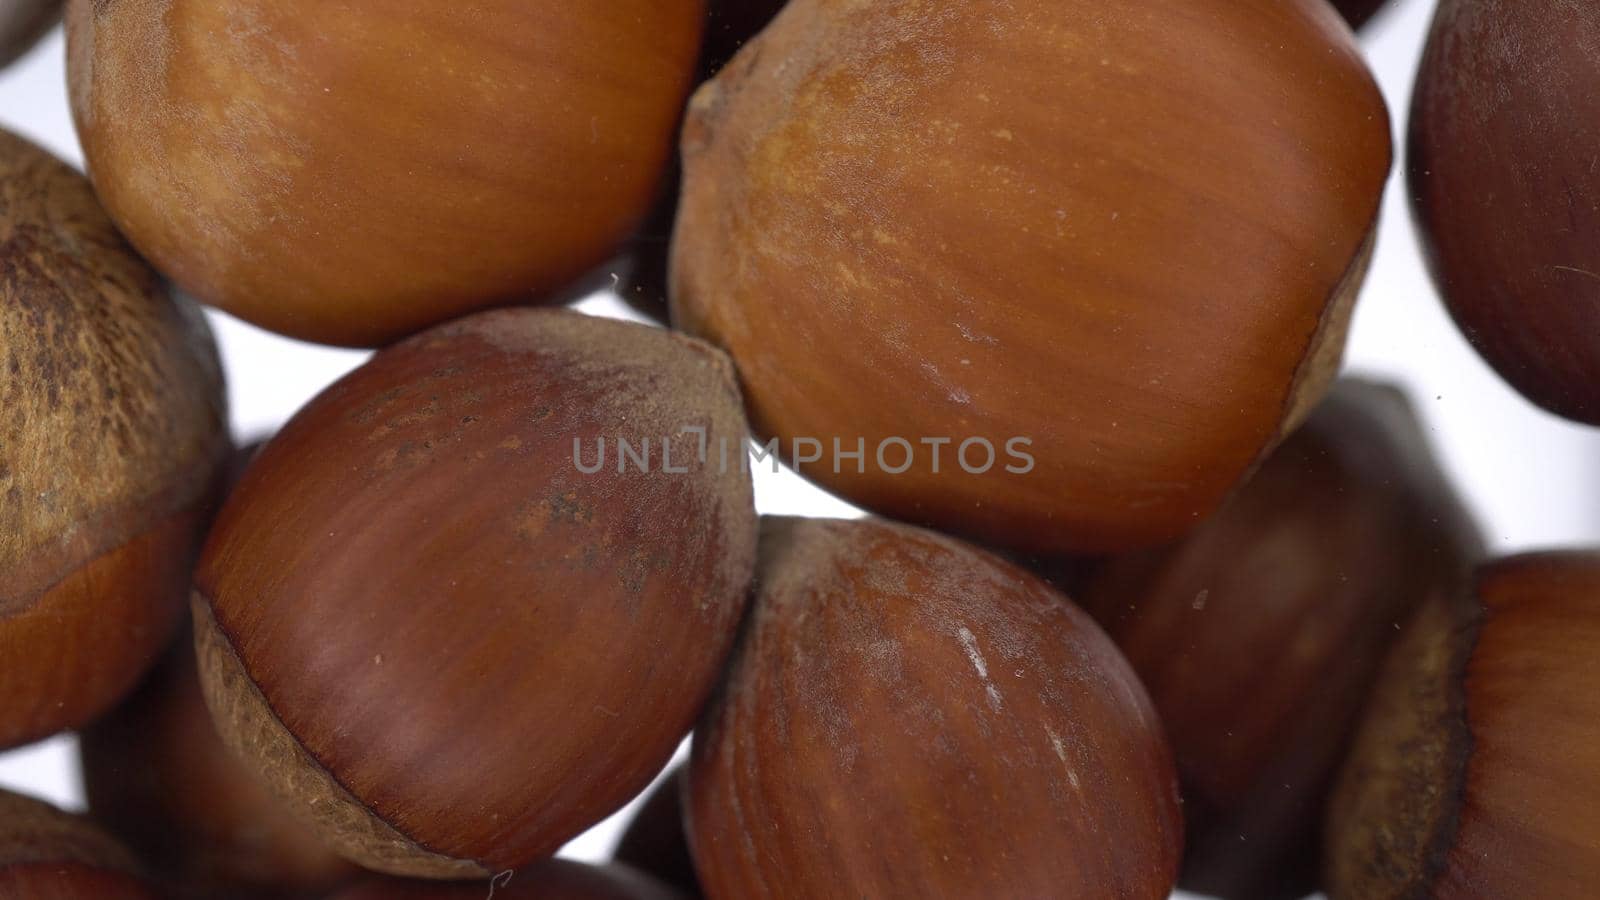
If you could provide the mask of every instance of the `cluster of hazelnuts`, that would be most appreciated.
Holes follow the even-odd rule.
[[[1593,897],[1600,883],[1600,552],[1561,552],[1492,561],[1400,391],[1337,376],[1392,160],[1389,115],[1350,32],[1378,3],[1311,0],[480,0],[401,5],[245,0],[68,0],[68,79],[89,177],[0,132],[0,749],[80,731],[88,817],[0,794],[0,898],[673,898],[1163,898],[1178,884],[1233,900],[1286,900],[1320,888],[1336,899]],[[1441,291],[1477,348],[1531,400],[1573,419],[1600,425],[1600,5],[1542,0],[1441,0],[1411,119],[1415,210]],[[1029,438],[1028,473],[816,467],[807,474],[882,519],[757,519],[748,468],[703,453],[706,439],[743,442],[965,434]],[[264,446],[234,449],[215,344],[191,296],[282,334],[380,351],[310,403]],[[692,760],[649,800],[610,866],[551,860],[552,853],[646,789],[692,730]],[[553,310],[622,260],[624,295],[677,331]],[[0,60],[14,56],[61,12],[53,0],[0,0]],[[686,465],[575,467],[574,444],[642,438]]]

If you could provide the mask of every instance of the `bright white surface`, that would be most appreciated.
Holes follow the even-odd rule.
[[[1374,266],[1357,315],[1349,358],[1353,372],[1396,378],[1410,389],[1440,452],[1487,529],[1498,552],[1600,541],[1600,431],[1566,424],[1524,402],[1483,365],[1445,315],[1421,264],[1397,169],[1387,200]],[[211,316],[228,366],[236,434],[246,438],[269,433],[320,389],[362,361],[364,354],[303,345],[272,336],[222,315]],[[67,159],[81,165],[66,106],[60,33],[0,79],[0,125],[30,136]],[[1420,0],[1398,0],[1397,7],[1368,31],[1366,44],[1402,137],[1413,75],[1432,5]],[[0,783],[76,807],[82,804],[71,738],[61,738],[0,757]],[[758,475],[757,498],[761,511],[813,515],[849,515],[851,508],[789,475]],[[605,858],[629,810],[571,844],[568,854],[590,860]],[[596,296],[583,305],[590,312],[626,316],[626,308],[612,297]]]

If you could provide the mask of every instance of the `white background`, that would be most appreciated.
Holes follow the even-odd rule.
[[[1387,198],[1375,262],[1356,319],[1348,363],[1354,372],[1396,378],[1410,389],[1446,462],[1500,552],[1600,541],[1600,431],[1566,424],[1522,401],[1481,363],[1449,321],[1421,265],[1398,168]],[[227,363],[236,435],[247,438],[269,434],[315,393],[361,361],[365,354],[309,346],[278,338],[216,313],[211,317]],[[29,136],[75,164],[82,165],[65,100],[62,41],[59,32],[27,58],[0,76],[0,125]],[[1432,7],[1426,0],[1397,0],[1397,6],[1370,27],[1363,40],[1394,115],[1397,142],[1402,139],[1412,80]],[[65,737],[0,757],[0,783],[79,809],[81,798],[73,741]],[[786,474],[758,478],[757,499],[761,511],[814,515],[849,515],[852,509]],[[625,812],[572,844],[567,854],[586,859],[605,858]],[[584,302],[583,309],[602,314],[627,315],[621,303],[604,294]]]

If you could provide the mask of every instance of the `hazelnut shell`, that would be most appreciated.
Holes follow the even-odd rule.
[[[128,701],[81,733],[79,743],[90,818],[136,850],[178,897],[210,899],[320,897],[357,875],[358,869],[332,852],[268,790],[254,771],[228,751],[217,734],[201,691],[192,639],[179,644]]]
[[[1231,900],[1294,900],[1317,889],[1321,828],[1326,798],[1389,648],[1425,597],[1462,590],[1483,551],[1482,538],[1433,459],[1414,410],[1403,394],[1387,385],[1345,380],[1216,515],[1174,547],[1122,557],[1105,564],[1084,594],[1084,608],[1103,624],[1144,682],[1171,738],[1183,787],[1188,843],[1181,884],[1190,890]]]
[[[888,440],[1031,440],[1032,472],[956,473],[951,446],[938,473],[926,448],[904,474],[841,459],[803,472],[852,502],[894,517],[1030,552],[1109,552],[1153,545],[1192,528],[1316,403],[1336,372],[1392,157],[1385,104],[1345,26],[1323,0],[986,0],[940,5],[796,1],[692,100],[682,145],[686,174],[672,257],[673,323],[727,348],[739,367],[756,432],[791,451],[798,437],[877,449]]]
[[[196,640],[204,689],[223,737],[347,857],[388,874],[465,878],[514,869],[546,855],[638,794],[667,763],[712,690],[742,614],[754,556],[755,522],[749,474],[738,463],[746,430],[728,361],[709,345],[661,330],[564,312],[509,309],[462,319],[389,348],[313,400],[261,451],[220,515],[195,577]],[[618,466],[617,439],[653,445],[652,470]],[[600,437],[613,446],[609,466],[585,475]],[[692,428],[704,428],[709,453],[699,461]],[[671,471],[662,457],[662,438],[671,437]],[[732,447],[723,467],[717,448]]]
[[[1594,163],[1600,135],[1600,5],[1539,0],[1441,0],[1437,10],[1415,90],[1411,115],[1409,174],[1413,208],[1434,280],[1464,334],[1495,369],[1527,398],[1550,411],[1584,423],[1600,425],[1600,240],[1600,170]]]
[[[0,435],[0,616],[0,749],[24,744],[88,722],[128,692],[171,639],[181,616],[190,571],[229,443],[221,372],[209,330],[195,305],[170,296],[158,278],[126,245],[99,207],[87,180],[33,144],[0,130]]]
[[[1471,590],[1431,597],[1392,654],[1335,794],[1327,830],[1327,886],[1330,898],[1515,897],[1567,900],[1592,897],[1600,868],[1600,833],[1594,816],[1600,797],[1600,679],[1593,663],[1600,649],[1600,552],[1570,551],[1515,557],[1481,567]]]
[[[1033,575],[949,538],[887,522],[766,519],[763,528],[757,594],[725,683],[695,734],[687,794],[690,843],[706,895],[714,900],[775,898],[968,897],[1167,898],[1177,875],[1183,827],[1171,755],[1154,712],[1132,670],[1092,620]]]
[[[91,175],[112,217],[156,266],[198,298],[273,331],[325,343],[372,347],[488,306],[568,298],[563,290],[613,255],[649,211],[666,168],[701,43],[703,0],[553,0],[426,4],[396,9],[284,0],[74,0],[67,9],[71,102]]]

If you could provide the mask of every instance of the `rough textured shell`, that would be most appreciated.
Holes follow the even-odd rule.
[[[358,870],[332,853],[304,824],[291,816],[252,771],[231,754],[218,737],[201,691],[192,640],[181,641],[126,702],[82,731],[79,741],[90,818],[133,848],[187,897],[216,897],[298,891],[319,896],[349,880]]]
[[[227,448],[220,368],[210,333],[196,306],[170,297],[154,272],[133,254],[101,210],[87,180],[39,148],[9,133],[0,132],[0,397],[0,551],[0,613],[24,604],[79,566],[133,538],[154,523],[198,501],[210,487],[208,476]]]
[[[1451,900],[1480,897],[1532,897],[1573,900],[1592,896],[1600,861],[1600,835],[1593,812],[1600,801],[1600,715],[1594,659],[1600,643],[1600,552],[1564,552],[1515,557],[1480,569],[1473,592],[1428,605],[1392,657],[1380,695],[1370,711],[1344,773],[1329,824],[1329,889],[1331,897],[1394,900],[1422,896]]]
[[[205,505],[229,445],[221,373],[209,331],[194,304],[171,298],[157,277],[126,245],[100,208],[86,179],[38,147],[0,130],[0,637],[0,747],[16,745],[82,724],[128,690],[170,637],[181,611]]]

